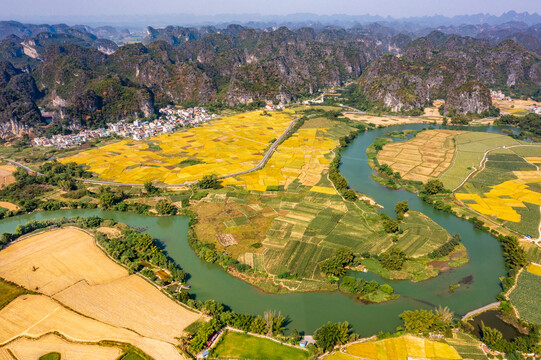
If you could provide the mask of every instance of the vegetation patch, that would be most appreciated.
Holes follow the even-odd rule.
[[[267,359],[300,360],[309,358],[308,352],[294,347],[283,345],[274,341],[245,334],[236,332],[227,332],[224,337],[212,352],[211,358],[222,359]]]

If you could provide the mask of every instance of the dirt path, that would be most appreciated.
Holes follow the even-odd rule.
[[[463,321],[470,317],[483,312],[499,306],[500,304],[500,302],[495,302],[490,304],[489,304],[482,307],[469,312],[465,315],[462,317],[462,321]]]
[[[459,186],[454,189],[453,188],[453,193],[460,189],[469,179],[484,169],[487,159],[488,154],[493,151],[500,149],[508,149],[518,147],[541,147],[541,145],[537,145],[521,144],[519,145],[502,146],[490,149],[485,152],[483,157],[480,163],[480,165],[479,169],[475,168],[474,169],[463,181]],[[539,167],[537,167],[537,168],[539,172]]]

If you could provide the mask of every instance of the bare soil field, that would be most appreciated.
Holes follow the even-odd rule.
[[[70,341],[96,343],[103,340],[108,340],[132,344],[157,360],[180,359],[186,359],[177,350],[173,344],[158,340],[144,337],[132,331],[121,327],[117,327],[86,317],[66,308],[57,302],[44,295],[24,295],[19,297],[0,311],[0,337],[0,345],[9,345],[14,340],[20,337],[38,338],[56,331]]]
[[[93,237],[80,230],[70,228],[40,233],[13,244],[0,252],[0,277],[32,290],[36,290],[47,295],[53,295],[84,279],[90,286],[107,283],[128,276],[127,270],[118,265],[108,258],[95,244]],[[33,266],[38,270],[33,272]]]
[[[3,348],[12,352],[17,359],[26,360],[37,360],[44,355],[52,352],[56,352],[60,353],[62,359],[75,360],[86,360],[90,359],[101,360],[115,360],[122,354],[122,350],[117,347],[108,347],[90,344],[76,343],[69,342],[56,335],[50,334],[37,339],[23,338],[19,338],[5,346]]]
[[[452,160],[455,152],[455,145],[453,141],[453,137],[463,132],[459,131],[443,130],[427,130],[417,134],[417,136],[405,142],[397,142],[386,144],[381,151],[378,152],[377,158],[380,164],[387,164],[395,171],[399,171],[403,179],[426,182],[428,180],[437,177],[450,166]]]
[[[0,188],[2,188],[15,182],[15,178],[13,175],[16,169],[16,166],[12,165],[0,165]]]
[[[395,116],[385,116],[369,115],[353,113],[345,113],[344,115],[348,118],[352,120],[359,121],[366,123],[371,123],[377,126],[390,126],[404,124],[432,123],[432,120],[426,119],[419,117]]]
[[[4,201],[0,201],[0,207],[4,208],[10,211],[14,211],[19,210],[19,207],[16,205],[12,203]]]
[[[69,308],[98,322],[110,326],[127,329],[142,336],[158,340],[164,343],[177,344],[176,337],[180,336],[186,326],[201,318],[201,315],[184,308],[169,298],[152,285],[137,275],[129,275],[128,271],[108,258],[96,245],[92,236],[76,228],[67,228],[37,234],[17,242],[0,252],[0,276],[29,289],[41,292],[54,298]],[[134,344],[144,350],[140,345]]]
[[[511,101],[501,100],[493,100],[493,105],[500,108],[502,114],[525,115],[530,112],[528,110],[532,104],[533,105],[541,106],[541,103],[531,100],[526,100],[512,99]]]

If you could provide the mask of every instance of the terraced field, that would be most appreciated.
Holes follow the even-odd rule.
[[[169,134],[160,135],[143,141],[125,140],[77,154],[60,160],[64,162],[74,162],[88,165],[90,171],[98,175],[100,179],[116,182],[136,184],[142,184],[147,181],[153,181],[165,184],[180,184],[201,179],[205,175],[215,174],[224,175],[251,169],[258,164],[272,140],[277,139],[287,128],[293,119],[292,112],[272,112],[267,115],[260,111],[255,111],[215,120],[202,126]]]

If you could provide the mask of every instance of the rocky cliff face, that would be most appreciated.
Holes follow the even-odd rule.
[[[506,89],[506,92],[519,96],[530,90],[529,96],[538,96],[541,83],[541,59],[525,50],[512,41],[505,41],[495,46],[491,45],[488,41],[433,32],[429,36],[415,40],[402,50],[402,56],[383,56],[371,63],[360,79],[360,87],[369,100],[378,102],[395,111],[423,107],[431,100],[441,98],[446,99],[451,91],[470,81],[477,81],[487,85]]]
[[[469,112],[478,114],[489,110],[492,105],[492,99],[490,95],[490,91],[486,85],[478,82],[469,82],[456,89],[450,91],[447,98],[444,109],[444,114],[448,115],[453,109],[460,113],[465,114]]]

